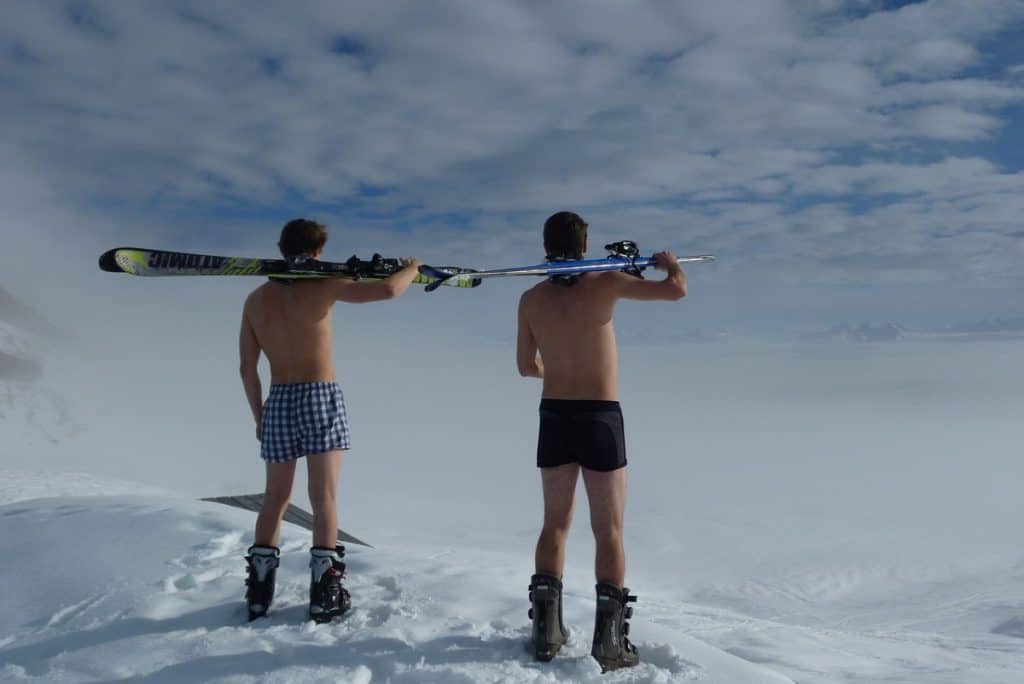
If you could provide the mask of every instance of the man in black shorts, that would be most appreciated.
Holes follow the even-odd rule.
[[[517,363],[521,376],[543,378],[537,463],[541,471],[544,500],[544,524],[536,547],[535,570],[530,587],[533,650],[538,660],[550,661],[568,638],[562,619],[561,602],[565,544],[572,517],[576,484],[581,470],[590,505],[591,525],[596,542],[597,609],[592,654],[605,670],[636,665],[639,655],[626,636],[632,609],[625,604],[636,600],[624,586],[625,558],[622,542],[622,523],[626,486],[626,454],[622,413],[618,404],[616,343],[611,314],[618,299],[677,300],[686,295],[686,276],[671,253],[656,253],[656,268],[668,272],[664,280],[650,282],[623,272],[592,273],[546,280],[522,294],[518,315]],[[544,224],[544,244],[548,260],[580,260],[587,250],[586,223],[573,212],[558,212]]]
[[[540,425],[538,441],[537,466],[542,469],[577,463],[585,469],[597,472],[610,472],[627,466],[621,406],[617,401],[603,400],[575,400],[543,398],[540,405]]]

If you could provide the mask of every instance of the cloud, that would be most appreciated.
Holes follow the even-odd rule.
[[[980,56],[974,47],[959,40],[941,39],[939,40],[924,40],[910,44],[904,49],[894,54],[886,65],[886,72],[893,77],[901,77],[932,78],[955,74],[977,62]]]
[[[619,3],[452,2],[428,10],[418,3],[299,3],[253,11],[243,3],[165,5],[42,3],[19,6],[0,29],[1,149],[6,157],[4,230],[23,232],[30,212],[48,216],[44,234],[12,237],[32,250],[51,244],[83,263],[92,250],[127,242],[209,250],[265,250],[276,227],[298,212],[326,219],[352,250],[411,252],[467,264],[502,265],[539,256],[536,234],[545,215],[560,208],[578,208],[604,236],[728,256],[707,273],[714,283],[786,264],[787,278],[837,284],[871,276],[894,282],[948,278],[946,259],[910,258],[915,253],[992,266],[971,268],[969,284],[984,287],[1021,275],[1006,257],[1019,169],[997,167],[984,145],[997,145],[1024,93],[1013,65],[994,62],[990,47],[1007,42],[1024,15],[1020,2],[941,0],[890,9],[876,2],[772,2],[625,6]],[[906,256],[888,259],[860,258],[882,252]]]
[[[943,140],[974,140],[986,138],[1001,125],[1001,121],[996,117],[970,112],[956,106],[935,106],[918,108],[908,113],[904,120],[908,129],[913,130],[918,136]]]

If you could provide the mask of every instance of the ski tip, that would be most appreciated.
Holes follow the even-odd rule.
[[[104,253],[99,258],[99,266],[101,270],[108,272],[122,272],[121,268],[118,264],[116,258],[117,249],[111,249]]]
[[[457,267],[446,267],[440,268],[427,265],[420,265],[419,272],[423,276],[432,280],[425,285],[425,292],[433,292],[442,285],[453,285],[459,287],[477,287],[482,283],[482,279],[469,277],[476,271],[472,269]]]
[[[449,278],[454,274],[450,273],[429,265],[423,264],[419,266],[419,273],[425,276],[441,280]]]
[[[419,266],[419,273],[424,276],[433,279],[433,280],[425,285],[425,292],[433,292],[447,280],[454,275],[431,266],[424,264]]]
[[[105,272],[123,273],[139,275],[135,266],[144,264],[144,254],[147,250],[130,247],[119,247],[108,250],[99,257],[99,267]]]
[[[676,260],[681,263],[687,263],[710,262],[715,261],[716,257],[712,255],[701,255],[697,256],[692,256],[680,257]]]

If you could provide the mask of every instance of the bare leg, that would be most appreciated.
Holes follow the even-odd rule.
[[[583,477],[589,501],[591,524],[596,543],[595,575],[598,582],[611,584],[619,588],[623,588],[625,573],[625,556],[622,537],[623,514],[626,494],[626,468],[621,468],[608,472],[593,471],[583,468]]]
[[[254,537],[254,545],[261,546],[277,546],[279,541],[280,523],[289,503],[294,477],[296,460],[279,463],[266,463],[266,486],[262,506],[257,518]]]
[[[313,528],[313,546],[334,548],[337,543],[338,520],[336,502],[337,485],[342,456],[341,450],[336,450],[307,456],[308,476],[308,491],[314,519]]]
[[[568,464],[560,466],[541,469],[544,503],[544,518],[543,527],[537,543],[535,555],[535,572],[539,574],[547,574],[560,579],[563,571],[566,541],[573,514],[575,489],[580,469],[579,464]]]

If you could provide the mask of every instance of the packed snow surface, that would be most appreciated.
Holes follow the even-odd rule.
[[[241,599],[251,515],[210,503],[156,497],[96,496],[22,500],[0,509],[6,530],[0,552],[18,563],[4,563],[0,579],[8,589],[0,622],[0,676],[6,681],[82,682],[106,681],[447,682],[660,681],[787,682],[786,677],[688,636],[681,606],[655,605],[640,631],[645,662],[636,670],[603,677],[590,657],[586,635],[591,596],[576,592],[567,597],[567,613],[576,637],[563,656],[550,665],[534,664],[523,648],[528,634],[519,560],[481,549],[351,549],[347,558],[355,607],[345,618],[327,626],[306,621],[308,581],[308,534],[291,526],[285,529],[278,595],[270,618],[247,624]]]
[[[247,624],[242,600],[245,555],[253,515],[215,504],[164,496],[99,495],[100,479],[50,474],[49,480],[63,496],[16,500],[37,486],[29,477],[7,470],[3,495],[15,499],[1,507],[0,582],[5,589],[0,612],[0,681],[75,682],[332,682],[532,682],[597,681],[762,683],[781,682],[1016,682],[1024,679],[1024,566],[994,562],[966,568],[856,566],[754,582],[713,585],[686,597],[653,586],[642,592],[632,630],[644,659],[639,668],[603,675],[588,654],[593,598],[587,581],[566,590],[566,621],[574,635],[570,646],[550,664],[534,663],[526,653],[526,560],[495,545],[422,544],[415,537],[373,549],[351,548],[347,557],[354,610],[334,624],[316,625],[306,620],[308,532],[285,525],[277,597],[269,618]],[[70,496],[78,485],[91,496]],[[110,491],[123,491],[121,484],[110,482]]]

